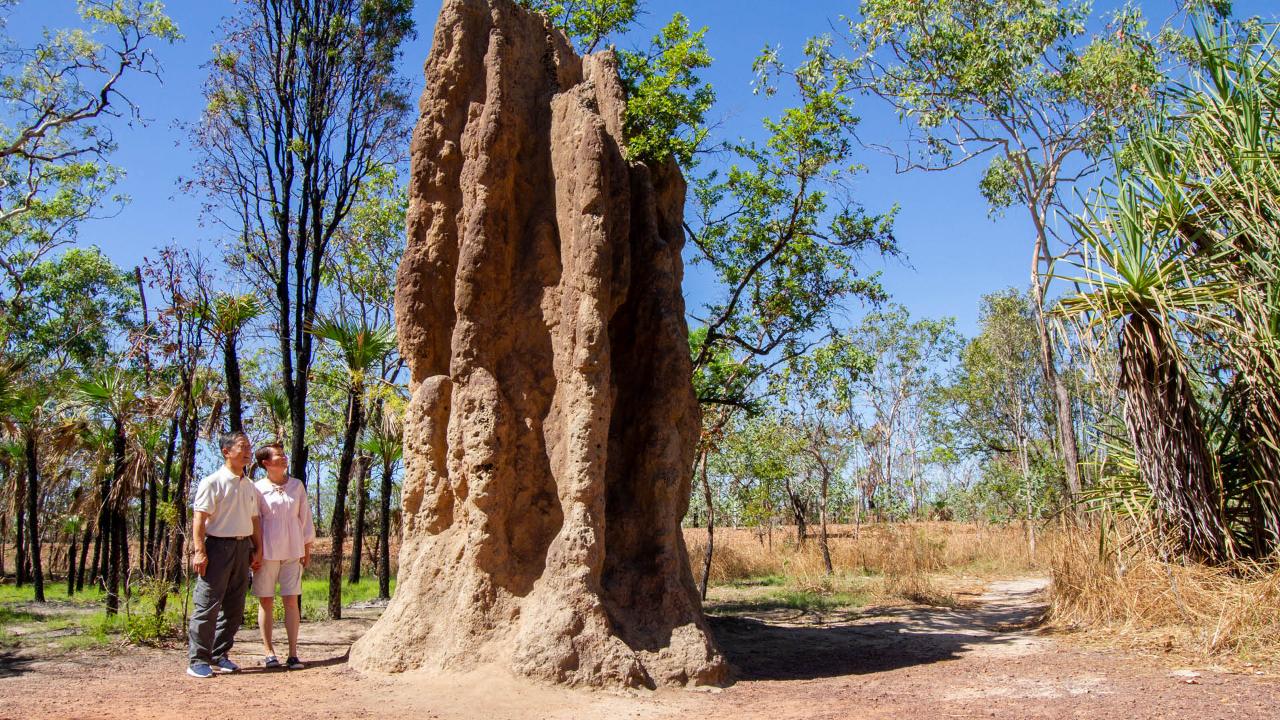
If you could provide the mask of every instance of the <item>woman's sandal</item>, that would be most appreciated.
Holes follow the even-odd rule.
[[[287,668],[291,670],[300,670],[305,668],[305,664],[300,661],[296,656],[291,656],[287,659],[286,664]]]
[[[278,669],[283,667],[277,657],[273,655],[274,656],[267,656],[264,661],[263,664],[266,669]]]

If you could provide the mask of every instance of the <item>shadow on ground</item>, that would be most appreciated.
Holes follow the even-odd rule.
[[[7,678],[19,676],[29,671],[29,668],[33,661],[30,657],[26,657],[10,651],[0,650],[0,678]]]
[[[984,597],[976,607],[959,609],[918,607],[871,610],[867,612],[846,611],[823,614],[769,611],[708,617],[721,650],[734,667],[737,680],[799,680],[882,672],[954,659],[978,647],[1008,644],[1018,639],[1008,631],[1031,628],[1045,611],[1038,590]]]

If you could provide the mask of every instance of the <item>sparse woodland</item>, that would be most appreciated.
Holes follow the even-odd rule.
[[[746,139],[720,133],[705,29],[677,13],[646,43],[633,42],[645,11],[641,0],[519,1],[549,18],[583,52],[616,48],[624,86],[629,159],[677,161],[687,180],[685,266],[710,288],[688,306],[693,382],[704,415],[685,534],[699,591],[767,580],[799,606],[838,605],[856,596],[943,605],[957,602],[940,575],[1052,575],[1050,624],[1163,642],[1168,629],[1188,653],[1275,658],[1280,522],[1280,43],[1270,22],[1232,16],[1228,2],[1175,2],[1160,16],[1066,0],[852,0],[847,17],[814,27],[805,48],[765,49],[754,65],[758,134]],[[203,88],[204,112],[187,127],[200,164],[178,169],[180,189],[202,202],[204,224],[176,234],[210,241],[160,245],[138,267],[122,267],[80,227],[119,208],[113,127],[147,112],[130,101],[131,83],[158,73],[183,34],[159,2],[81,0],[80,23],[35,38],[0,35],[0,568],[4,602],[64,602],[84,594],[102,609],[99,632],[151,643],[180,635],[190,570],[185,551],[194,483],[220,463],[211,436],[242,427],[259,443],[282,440],[313,502],[322,549],[303,607],[306,619],[339,618],[350,600],[391,597],[395,573],[408,373],[395,342],[395,269],[404,247],[408,140],[415,115],[402,45],[417,32],[411,0],[246,1],[228,5]],[[977,332],[965,335],[952,317],[924,317],[888,294],[875,267],[911,261],[912,244],[894,230],[900,207],[868,207],[857,199],[872,154],[888,154],[902,173],[947,173],[977,166],[987,210],[1024,224],[1025,246],[973,249],[1025,255],[1028,275],[979,299]],[[872,138],[860,128],[860,111],[896,112],[903,134]],[[23,4],[0,0],[0,19]]]

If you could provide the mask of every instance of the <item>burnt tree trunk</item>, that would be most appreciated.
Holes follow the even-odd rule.
[[[330,532],[332,544],[327,607],[330,619],[341,619],[341,588],[347,518],[345,502],[354,464],[354,455],[362,423],[362,403],[363,389],[354,382],[348,393],[345,429],[335,487],[334,505],[330,523]],[[357,556],[352,562],[360,562]]]
[[[45,602],[43,569],[41,559],[41,541],[39,530],[38,462],[36,436],[34,429],[29,429],[25,434],[24,454],[26,463],[27,481],[26,489],[28,520],[28,532],[30,551],[31,577],[34,584],[34,601]]]
[[[379,518],[379,554],[378,563],[379,599],[387,599],[391,598],[390,583],[390,555],[389,550],[393,464],[388,457],[384,456],[382,467]]]
[[[238,333],[232,332],[226,335],[223,346],[225,376],[227,388],[229,412],[229,431],[234,432],[243,432],[242,397],[242,382],[240,365],[238,360],[237,339]]]
[[[354,490],[356,494],[356,511],[353,530],[351,560],[348,578],[350,585],[360,582],[364,547],[363,541],[366,528],[365,520],[368,495],[367,480],[373,457],[363,454],[356,460],[357,469]]]

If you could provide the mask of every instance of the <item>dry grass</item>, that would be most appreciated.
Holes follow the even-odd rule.
[[[1020,528],[943,522],[833,526],[829,543],[834,573],[827,575],[815,536],[802,545],[796,542],[794,528],[775,529],[772,539],[751,529],[718,528],[710,578],[712,586],[758,582],[764,578],[803,591],[832,593],[850,591],[868,592],[885,598],[935,605],[954,605],[955,599],[938,579],[943,574],[992,575],[1015,575],[1047,569],[1030,557],[1024,533]],[[684,531],[695,576],[700,578],[706,535],[705,530],[689,528]]]
[[[1078,532],[1055,546],[1052,557],[1051,622],[1058,627],[1082,631],[1111,645],[1117,641],[1135,648],[1171,654],[1179,658],[1232,660],[1273,663],[1280,661],[1280,570],[1247,563],[1216,567],[1166,562],[1152,547],[1141,545],[1099,559],[1097,537]]]

